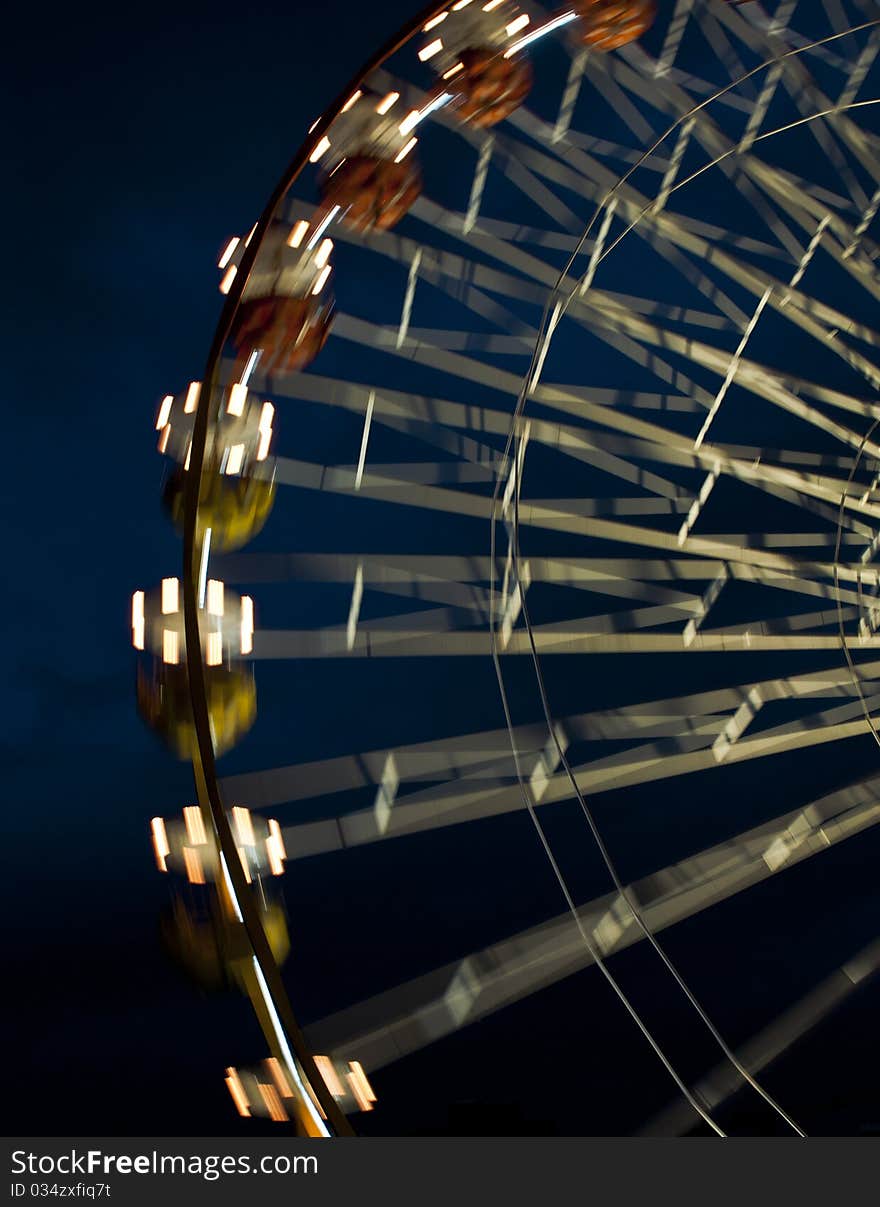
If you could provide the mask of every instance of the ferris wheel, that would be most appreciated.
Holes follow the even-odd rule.
[[[132,600],[141,714],[194,769],[197,796],[178,823],[152,820],[156,862],[180,882],[163,925],[169,950],[202,985],[237,984],[250,997],[267,1041],[268,1059],[247,1071],[229,1054],[225,1080],[239,1113],[292,1121],[307,1135],[344,1134],[394,1092],[394,1072],[439,1042],[454,1081],[470,1059],[454,1048],[471,1025],[553,994],[553,1011],[616,1010],[659,1074],[643,1102],[632,1088],[611,1129],[724,1132],[724,1104],[743,1090],[770,1127],[802,1132],[797,1104],[762,1082],[774,1061],[867,983],[880,964],[875,905],[864,869],[877,849],[880,774],[874,716],[880,703],[880,379],[876,216],[880,203],[880,15],[862,0],[579,0],[559,12],[505,0],[461,0],[425,11],[384,48],[317,122],[256,223],[230,240],[217,259],[224,309],[204,372],[161,399],[154,427],[169,465],[164,503],[184,538],[184,571]],[[524,1072],[545,1099],[556,1048],[529,1035]],[[565,1059],[574,1082],[602,1060],[594,1041]],[[287,866],[288,910],[271,887]],[[756,933],[774,950],[755,958]]]

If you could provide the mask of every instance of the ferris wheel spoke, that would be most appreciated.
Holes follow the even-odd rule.
[[[864,948],[783,1013],[769,1025],[742,1045],[737,1052],[739,1061],[754,1074],[760,1072],[817,1026],[880,970],[880,939]],[[729,1062],[723,1062],[694,1085],[694,1092],[709,1110],[714,1110],[726,1101],[744,1085],[743,1080]],[[683,1135],[694,1127],[695,1115],[688,1107],[673,1103],[651,1121],[638,1134],[645,1136],[666,1136]]]
[[[329,1016],[307,1028],[310,1038],[321,1049],[358,1052],[364,1066],[372,1071],[587,967],[594,961],[567,913]],[[690,918],[880,822],[875,779],[821,798],[804,807],[634,883],[627,891],[638,901],[645,923],[653,933]],[[578,912],[594,945],[606,955],[625,949],[643,937],[626,902],[614,893],[579,907]]]

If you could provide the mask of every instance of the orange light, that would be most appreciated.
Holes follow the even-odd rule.
[[[258,1088],[272,1120],[279,1122],[287,1121],[289,1117],[282,1103],[274,1086],[270,1084],[258,1083]]]
[[[225,1082],[239,1113],[243,1117],[250,1117],[251,1113],[246,1095],[238,1074],[235,1068],[231,1067],[226,1069],[226,1075]]]
[[[251,814],[247,808],[236,806],[232,808],[233,820],[239,841],[244,845],[254,847],[256,843]]]
[[[151,830],[154,852],[159,870],[163,872],[167,872],[166,858],[170,852],[164,820],[160,817],[154,817],[151,821]]]
[[[333,1097],[338,1099],[345,1096],[345,1090],[329,1057],[322,1055],[315,1055],[314,1060],[317,1069],[325,1083],[327,1088]]]
[[[184,808],[183,813],[186,831],[190,843],[194,846],[207,844],[207,836],[201,811],[198,806],[189,806]]]
[[[206,883],[202,861],[197,851],[193,848],[184,846],[183,851],[183,855],[185,868],[189,882],[195,884],[204,884]]]
[[[280,1064],[276,1058],[270,1057],[263,1062],[273,1078],[281,1096],[285,1098],[293,1098],[294,1094],[287,1081]]]

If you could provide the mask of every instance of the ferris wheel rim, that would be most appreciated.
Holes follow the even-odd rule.
[[[224,344],[241,300],[241,295],[269,224],[280,203],[306,165],[310,149],[329,126],[348,97],[386,59],[418,33],[419,27],[445,6],[434,4],[427,9],[407,27],[406,36],[399,35],[366,65],[318,121],[274,192],[261,217],[242,264],[235,287],[226,301],[215,335],[204,376],[208,388],[201,397],[212,397],[217,384],[215,379]],[[197,662],[198,638],[196,593],[201,560],[197,532],[198,490],[204,466],[205,439],[207,432],[207,405],[203,408],[200,400],[193,437],[193,472],[188,476],[185,502],[184,559],[184,608],[188,638],[187,645],[187,664],[194,657]],[[222,842],[222,826],[226,824],[215,767],[210,733],[205,734],[207,707],[201,662],[194,675],[190,672],[191,691],[202,685],[202,700],[192,699],[202,774],[208,778],[206,790]],[[658,145],[685,119],[680,119],[658,141]],[[204,760],[202,746],[203,739],[211,755]],[[581,247],[589,232],[589,226],[581,239]],[[197,449],[201,425],[201,448]],[[601,204],[597,209],[593,222],[601,211]],[[231,862],[230,871],[234,875],[235,864]],[[776,60],[770,60],[761,67],[766,67]],[[320,1076],[315,1084],[321,1086]],[[200,734],[200,721],[204,723]]]

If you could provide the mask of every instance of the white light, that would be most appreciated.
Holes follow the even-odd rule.
[[[349,99],[342,108],[340,112],[345,113],[359,100],[362,95],[362,90],[357,90]]]
[[[274,406],[270,403],[265,401],[261,414],[259,428],[260,438],[256,454],[256,461],[263,461],[267,455],[272,436],[272,421],[274,414]]]
[[[552,31],[563,26],[576,18],[577,14],[573,12],[567,12],[551,20],[544,25],[536,28],[512,45],[504,54],[504,58],[509,58],[520,50]]]
[[[254,223],[245,241],[245,247],[249,246],[249,244],[253,236],[256,231],[258,223]]]
[[[210,551],[212,530],[209,526],[206,530],[201,552],[199,576],[199,590],[198,605],[200,608],[204,607],[205,597],[207,568]]]
[[[309,1112],[314,1126],[321,1136],[330,1136],[329,1130],[315,1109],[299,1071],[275,1006],[268,989],[262,969],[254,955],[253,966],[262,998],[267,1010],[278,1043],[288,1069],[292,1075],[296,1086],[300,1092],[300,1102]],[[231,890],[231,883],[225,861],[221,855],[225,878]],[[239,918],[240,914],[233,892],[231,893]]]
[[[426,33],[446,19],[448,14],[447,11],[443,11],[443,12],[431,19],[428,23],[423,26],[422,32]]]
[[[160,407],[156,423],[156,430],[158,431],[164,428],[168,422],[169,416],[173,402],[173,396],[167,394],[163,399]]]
[[[272,434],[271,428],[260,430],[260,437],[256,453],[256,460],[259,462],[265,460],[270,446]]]
[[[171,425],[167,424],[163,430],[158,443],[158,451],[164,454],[167,447],[171,432]]]
[[[389,111],[400,97],[399,92],[393,91],[386,95],[376,108],[376,113],[383,116]]]
[[[459,11],[468,5],[473,0],[457,0],[457,3],[454,4],[451,11]]]
[[[331,144],[329,138],[323,136],[309,156],[309,160],[312,164],[318,162],[323,155],[329,148]]]
[[[323,268],[328,261],[333,248],[333,241],[328,238],[323,241],[314,258],[315,265],[319,268]]]
[[[315,296],[320,293],[332,270],[331,265],[327,264],[322,270],[311,292]]]
[[[287,241],[288,245],[292,248],[298,248],[301,244],[310,224],[305,220],[299,220],[294,226]]]
[[[229,241],[221,256],[217,266],[220,270],[225,269],[240,241],[239,236],[234,236]]]
[[[158,867],[163,872],[167,872],[166,858],[170,852],[164,820],[160,817],[154,817],[151,821],[151,829],[154,851]]]
[[[184,463],[184,470],[188,471],[190,464],[191,455],[192,447],[192,443],[190,440],[186,453]]]
[[[261,349],[255,347],[251,352],[249,356],[244,369],[241,375],[240,382],[241,386],[247,386],[254,369],[259,360],[261,353]]]
[[[245,445],[241,443],[229,447],[228,453],[224,472],[228,475],[233,476],[238,475],[241,471],[244,459],[245,449]]]
[[[530,19],[528,15],[524,13],[506,26],[506,32],[509,37],[512,37],[526,27],[529,23]]]
[[[340,205],[334,205],[323,218],[316,228],[309,240],[306,246],[310,250],[317,244],[323,233],[340,209]]]
[[[224,614],[224,584],[218,580],[209,580],[207,584],[207,613],[216,617],[222,617]]]
[[[165,629],[163,632],[163,661],[166,663],[177,664],[179,660],[179,637],[176,631]]]
[[[242,416],[248,392],[247,387],[240,383],[232,384],[226,409],[228,414],[238,417]]]
[[[220,665],[222,658],[222,635],[218,632],[213,632],[207,635],[206,648],[206,664],[209,666],[215,666]]]
[[[237,267],[231,264],[220,283],[219,290],[223,295],[227,295],[230,291],[234,279],[237,273]]]
[[[250,811],[240,806],[233,806],[232,810],[233,820],[239,843],[244,846],[255,847],[256,843]]]
[[[412,110],[400,124],[399,130],[402,135],[408,134],[418,124],[421,115],[419,110]]]
[[[241,651],[242,655],[251,653],[253,649],[254,615],[253,598],[244,595],[241,600]]]
[[[177,612],[179,608],[179,580],[175,577],[162,579],[161,588],[161,610],[163,615],[173,614]]]
[[[447,80],[462,70],[464,66],[462,62],[459,62],[442,75],[442,79]]]
[[[201,382],[191,382],[188,388],[184,404],[184,413],[193,413],[197,407],[200,395]]]
[[[443,44],[442,40],[438,38],[423,48],[418,53],[418,57],[420,61],[425,62],[434,56],[443,48]]]
[[[428,116],[449,102],[452,98],[452,93],[444,92],[435,98],[421,110],[416,110],[407,115],[399,127],[401,135],[406,135]],[[461,68],[461,63],[457,66]]]
[[[400,163],[408,154],[417,143],[417,138],[413,136],[404,147],[397,155],[394,160],[395,163]]]
[[[504,0],[489,0],[489,2],[483,6],[483,12],[491,12],[501,4]]]
[[[145,594],[142,589],[133,593],[132,600],[132,620],[133,644],[136,649],[144,650],[144,604]]]

